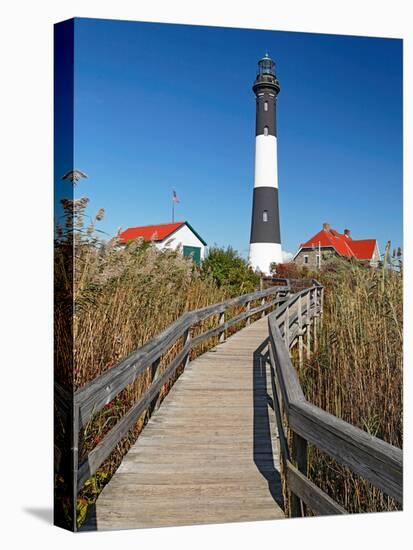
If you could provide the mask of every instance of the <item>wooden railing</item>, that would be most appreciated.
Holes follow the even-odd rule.
[[[284,475],[291,495],[290,505],[292,517],[305,515],[304,503],[315,515],[323,515],[347,513],[345,509],[314,484],[307,476],[307,446],[308,442],[368,481],[398,502],[402,504],[402,475],[403,463],[401,450],[336,417],[317,407],[306,400],[299,382],[297,372],[292,363],[289,351],[293,346],[298,346],[299,363],[303,360],[304,345],[309,353],[312,343],[316,347],[321,318],[323,313],[323,287],[314,280],[313,286],[296,293],[268,317],[269,333],[269,350],[273,404],[277,424]],[[292,432],[291,445],[285,433],[285,423]]]
[[[397,501],[402,503],[402,451],[324,411],[305,400],[296,371],[291,361],[289,350],[297,345],[299,362],[303,362],[303,352],[309,354],[312,348],[317,347],[323,312],[323,287],[313,280],[313,285],[292,295],[289,281],[282,279],[272,281],[275,286],[186,313],[155,337],[112,368],[72,394],[55,384],[55,403],[60,421],[66,425],[70,441],[70,482],[74,503],[81,488],[134,426],[144,413],[149,414],[159,405],[159,396],[163,386],[175,376],[179,368],[187,365],[190,351],[214,337],[224,340],[228,331],[244,321],[248,325],[252,317],[262,317],[268,313],[269,339],[269,362],[274,409],[279,437],[283,467],[291,497],[291,516],[305,515],[304,504],[316,514],[328,514],[347,513],[344,509],[307,478],[307,442],[311,443],[370,482]],[[143,393],[120,420],[113,426],[99,443],[79,462],[79,433],[101,410],[145,373],[149,376],[149,382]],[[162,356],[166,357],[175,346],[175,355],[161,370],[159,366]],[[208,319],[214,325],[203,331],[199,324]],[[292,432],[292,444],[288,443],[285,426]],[[67,454],[56,449],[56,461]],[[73,520],[76,531],[76,508]]]
[[[252,316],[263,316],[287,300],[289,289],[288,280],[278,280],[278,286],[244,295],[194,311],[184,314],[161,333],[106,372],[75,392],[73,403],[72,446],[72,476],[74,497],[79,492],[87,479],[91,477],[103,462],[133,427],[145,411],[152,411],[155,407],[162,387],[176,374],[177,369],[188,362],[190,350],[214,336],[220,336],[220,341],[225,340],[227,330],[244,321],[248,324]],[[79,433],[82,428],[123,390],[138,379],[145,371],[150,377],[150,382],[143,394],[130,408],[122,418],[108,432],[97,446],[79,463]],[[181,349],[163,370],[159,369],[160,358],[173,348],[181,337]],[[213,316],[217,316],[218,324],[199,334],[193,335],[192,331],[201,322]],[[65,401],[61,389],[55,388],[56,401]],[[244,310],[228,318],[231,309],[240,307]]]

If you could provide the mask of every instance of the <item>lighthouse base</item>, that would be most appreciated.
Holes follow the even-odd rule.
[[[270,265],[273,263],[282,263],[282,251],[280,243],[270,243],[250,243],[249,256],[249,263],[254,271],[258,270],[267,275],[270,274]]]

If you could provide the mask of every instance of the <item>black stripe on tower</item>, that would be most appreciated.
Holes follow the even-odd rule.
[[[256,136],[265,134],[268,135],[276,136],[276,99],[274,93],[264,92],[260,92],[256,99]]]
[[[273,187],[258,187],[254,189],[253,198],[252,221],[250,243],[281,243],[280,230],[278,200],[278,189]]]

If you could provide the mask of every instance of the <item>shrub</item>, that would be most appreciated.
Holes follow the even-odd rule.
[[[202,266],[202,278],[210,278],[221,288],[226,288],[232,296],[238,295],[254,291],[257,287],[259,283],[259,276],[248,266],[248,262],[240,256],[238,252],[231,247],[223,248],[215,246],[209,249],[209,253]]]

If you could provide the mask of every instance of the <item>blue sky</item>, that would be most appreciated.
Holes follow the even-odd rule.
[[[77,19],[75,26],[75,167],[86,172],[90,178],[79,183],[75,195],[90,197],[90,214],[103,207],[106,213],[100,228],[112,236],[118,228],[167,222],[171,220],[171,192],[175,189],[181,201],[176,210],[176,220],[188,220],[209,244],[232,245],[245,256],[248,252],[253,184],[255,136],[255,100],[251,87],[255,78],[257,61],[267,50],[275,61],[281,88],[277,103],[278,160],[282,249],[293,252],[327,221],[339,231],[349,227],[354,238],[377,238],[382,252],[386,241],[391,240],[394,246],[402,245],[402,40],[270,31],[83,19]]]

